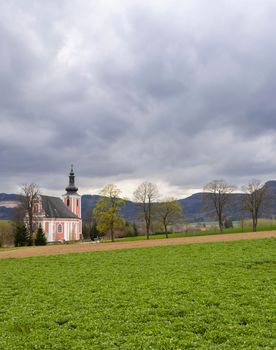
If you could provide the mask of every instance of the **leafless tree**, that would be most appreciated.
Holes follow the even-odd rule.
[[[271,199],[267,190],[267,187],[262,184],[260,180],[252,179],[248,184],[242,187],[242,190],[245,194],[243,198],[243,209],[251,214],[252,222],[253,232],[256,232],[258,223],[258,219],[260,215],[264,212],[269,203]]]
[[[154,202],[158,199],[159,195],[158,189],[156,185],[150,182],[142,182],[138,187],[134,193],[134,199],[137,204],[142,210],[146,226],[146,231],[147,239],[149,239],[149,236],[152,218],[153,210],[153,206]]]
[[[23,197],[22,198],[22,207],[24,208],[26,215],[27,227],[30,235],[32,236],[35,230],[35,227],[37,222],[38,210],[35,205],[38,205],[40,193],[40,190],[38,185],[34,183],[30,183],[32,184],[26,184],[22,186]]]
[[[173,198],[167,198],[161,202],[156,204],[155,207],[155,217],[161,222],[165,232],[166,236],[167,239],[168,237],[168,225],[172,225],[180,219],[183,218],[182,213],[182,208],[179,201],[177,199]]]
[[[23,196],[19,195],[18,195],[16,199],[16,203],[17,201],[15,208],[13,209],[12,216],[12,221],[16,224],[20,224],[24,223],[25,218],[26,216],[26,212],[23,205]]]
[[[225,211],[226,207],[231,203],[231,198],[230,194],[235,190],[235,186],[232,185],[225,182],[225,181],[221,179],[219,180],[214,180],[204,186],[203,200],[204,210],[215,214],[218,220],[220,232],[222,232],[224,227]]]

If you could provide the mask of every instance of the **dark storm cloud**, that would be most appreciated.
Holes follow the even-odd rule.
[[[0,191],[11,191],[23,182],[35,181],[48,190],[58,190],[63,187],[69,165],[74,162],[82,189],[101,187],[107,182],[137,183],[143,179],[158,181],[174,188],[197,188],[214,178],[223,177],[238,185],[255,176],[265,180],[275,177],[276,126],[275,117],[276,67],[275,63],[276,45],[274,40],[276,7],[275,2],[210,0],[172,1],[117,1],[48,1],[44,3],[35,1],[5,1],[0,6],[0,120],[1,124],[0,143]]]

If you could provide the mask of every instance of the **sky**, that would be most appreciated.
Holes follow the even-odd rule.
[[[22,184],[34,182],[40,186],[43,193],[61,195],[68,182],[68,173],[73,162],[80,194],[96,194],[106,183],[115,183],[122,191],[122,195],[129,197],[141,182],[150,181],[158,185],[161,196],[173,196],[183,198],[202,189],[205,184],[214,179],[222,179],[239,187],[254,178],[266,181],[276,178],[276,0],[270,0],[97,0],[46,0],[0,0],[0,192],[13,193],[19,191]]]

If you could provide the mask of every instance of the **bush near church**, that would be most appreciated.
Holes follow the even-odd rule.
[[[25,246],[32,245],[31,242],[32,241],[27,229],[24,223],[18,223],[17,225],[16,223],[15,230],[14,245],[17,247],[21,246]]]
[[[0,247],[10,247],[14,245],[14,232],[12,224],[8,221],[0,221]]]
[[[35,245],[38,246],[43,246],[47,244],[47,239],[41,226],[42,225],[39,225],[36,236],[35,241]]]

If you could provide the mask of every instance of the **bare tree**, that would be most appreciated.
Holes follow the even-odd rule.
[[[26,216],[26,211],[23,206],[24,198],[22,195],[17,195],[17,196],[16,200],[17,204],[13,210],[12,215],[12,221],[16,224],[23,224],[25,220]]]
[[[270,197],[268,192],[266,186],[262,184],[260,180],[252,179],[248,184],[242,187],[242,190],[245,194],[243,198],[243,209],[251,214],[252,222],[253,232],[256,232],[258,223],[258,219],[260,215],[265,211],[266,205],[268,205],[270,201]]]
[[[231,203],[231,198],[230,194],[235,190],[235,186],[227,183],[223,179],[219,180],[214,180],[204,186],[204,190],[203,199],[204,209],[210,212],[215,214],[218,220],[220,232],[222,232],[224,227],[225,211],[226,207]]]
[[[140,184],[134,193],[134,199],[137,204],[142,210],[146,226],[146,231],[147,239],[149,239],[149,236],[152,218],[153,205],[156,200],[158,199],[159,195],[158,189],[156,185],[150,182],[142,182],[144,183]]]
[[[167,239],[168,237],[168,225],[172,225],[173,224],[182,217],[182,208],[179,201],[174,198],[168,198],[163,201],[155,205],[155,215],[158,220],[160,220],[164,228],[166,236]]]
[[[40,190],[38,185],[34,183],[30,183],[32,184],[26,184],[22,186],[23,197],[22,200],[22,206],[25,211],[26,215],[27,226],[30,236],[32,237],[36,227],[35,227],[37,223],[38,209],[36,206],[38,205],[40,194]]]

